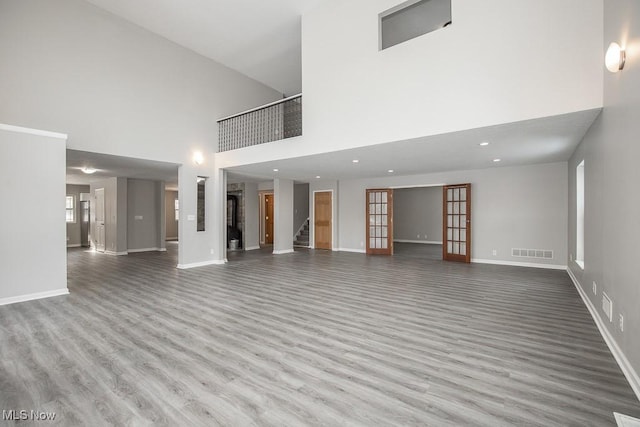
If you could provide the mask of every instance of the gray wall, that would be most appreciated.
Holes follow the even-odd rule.
[[[65,202],[65,179],[64,170],[66,162],[65,143],[63,139],[13,132],[0,129],[0,197],[3,206],[0,223],[0,257],[2,264],[0,271],[0,304],[11,302],[10,298],[43,293],[66,293]]]
[[[638,160],[640,156],[638,137],[640,130],[640,67],[636,48],[627,52],[627,62],[623,71],[613,74],[606,71],[604,77],[604,109],[570,160],[568,169],[569,183],[569,251],[571,259],[575,259],[576,247],[576,189],[575,174],[576,166],[584,159],[585,167],[585,271],[573,262],[569,262],[569,267],[602,318],[606,319],[602,309],[602,290],[613,300],[613,321],[604,320],[605,326],[632,366],[637,375],[640,371],[640,290],[636,257],[640,230],[640,200],[636,186],[640,178]],[[629,47],[637,45],[640,39],[640,3],[635,0],[606,0],[604,4],[604,49],[613,41]],[[624,332],[620,331],[618,320],[619,313],[624,315]],[[591,290],[594,280],[598,287],[596,296]]]
[[[79,246],[81,242],[80,201],[80,193],[89,193],[91,188],[87,185],[76,185],[66,184],[66,196],[74,196],[75,200],[75,207],[76,221],[73,223],[66,223],[67,241],[67,246],[72,247]]]
[[[4,1],[0,2],[0,114],[0,122],[68,133],[68,148],[181,164],[179,188],[182,208],[186,215],[195,214],[196,198],[194,182],[197,176],[213,176],[212,153],[217,149],[217,125],[215,119],[282,98],[280,93],[232,70],[100,9],[83,0],[32,0]],[[184,265],[210,261],[214,258],[211,252],[218,237],[211,227],[199,234],[189,222],[180,229],[179,262]],[[196,149],[204,152],[205,162],[197,167],[191,157]]]
[[[529,263],[556,266],[560,268],[566,266],[567,248],[567,163],[559,163],[513,167],[496,167],[487,169],[439,173],[424,175],[343,181],[339,182],[339,234],[341,249],[364,251],[365,229],[365,189],[376,188],[472,183],[472,259],[492,262]],[[543,249],[554,250],[554,258],[550,260],[511,257],[511,248]],[[494,257],[493,250],[498,251]]]
[[[309,216],[309,184],[294,184],[294,206],[293,229],[294,237]]]
[[[442,187],[422,187],[398,189],[394,190],[393,201],[394,227],[394,241],[429,242],[442,242],[442,216],[443,202]]]
[[[165,196],[165,201],[166,219],[165,223],[166,231],[166,240],[178,240],[178,224],[177,219],[175,215],[175,202],[178,198],[178,191],[166,191]]]
[[[163,195],[165,194],[164,185],[162,182],[138,179],[128,179],[127,202],[127,251],[153,250],[157,250],[164,247],[164,242],[162,238],[165,222],[159,207],[165,203]]]

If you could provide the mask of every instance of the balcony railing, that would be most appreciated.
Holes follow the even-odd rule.
[[[227,151],[284,139],[302,135],[302,95],[300,94],[237,114],[218,120],[219,128],[219,152]]]

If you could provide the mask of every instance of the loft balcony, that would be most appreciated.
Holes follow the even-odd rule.
[[[218,152],[228,151],[302,135],[302,95],[300,94],[218,120],[219,138]]]

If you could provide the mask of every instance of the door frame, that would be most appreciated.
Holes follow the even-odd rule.
[[[394,188],[365,188],[365,221],[366,227],[365,246],[367,255],[393,255],[394,250],[393,239],[393,206],[394,200],[393,198]],[[386,205],[387,203],[387,248],[383,249],[370,248],[370,230],[369,193],[385,191],[388,193]]]
[[[261,190],[258,192],[259,202],[259,246],[266,246],[266,235],[265,212],[265,196],[269,195],[274,197],[274,190]]]
[[[331,193],[331,249],[329,250],[334,250],[335,247],[334,242],[335,231],[334,210],[334,193],[333,189],[328,189],[324,190],[316,190],[312,191],[312,198],[313,202],[312,217],[310,221],[310,228],[313,230],[312,235],[310,238],[310,246],[316,250],[315,233],[315,222],[316,212],[315,197],[316,193]]]
[[[443,190],[443,260],[469,263],[471,262],[471,233],[472,223],[471,219],[472,213],[472,187],[471,183],[463,183],[461,184],[456,184],[444,185]],[[466,188],[466,199],[465,197],[466,209],[464,214],[466,219],[465,234],[465,253],[464,255],[448,253],[448,208],[447,189]]]
[[[95,243],[95,249],[97,252],[106,253],[106,195],[105,188],[103,187],[101,188],[97,188],[94,190],[94,194],[96,201],[95,214],[95,218],[94,222],[96,238]],[[98,202],[98,192],[102,193],[101,194],[102,200],[102,235],[100,234],[98,222],[99,203]],[[100,237],[102,237],[102,246],[99,246]]]

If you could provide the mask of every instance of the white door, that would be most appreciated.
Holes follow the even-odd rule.
[[[96,189],[95,194],[96,199],[95,208],[95,226],[96,238],[95,242],[96,246],[96,250],[101,252],[105,252],[105,215],[104,192],[104,188],[99,188],[101,189]]]

